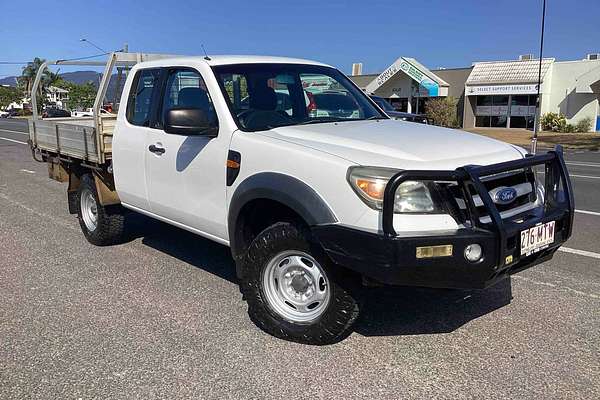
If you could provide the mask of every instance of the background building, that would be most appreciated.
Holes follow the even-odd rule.
[[[59,108],[64,108],[69,97],[68,98],[69,91],[65,89],[53,86],[49,86],[47,89],[47,94],[46,94],[48,101],[50,105],[55,106]]]
[[[528,55],[516,60],[474,63],[472,67],[430,70],[413,58],[400,57],[381,74],[361,75],[362,64],[355,64],[351,78],[356,84],[368,93],[385,98],[400,111],[422,113],[429,97],[452,96],[458,100],[457,111],[459,122],[463,128],[520,128],[533,129],[535,118],[539,61]],[[586,117],[592,120],[592,130],[600,131],[600,61],[597,54],[590,54],[584,60],[568,61],[556,61],[552,58],[542,59],[542,77],[540,106],[542,115],[548,112],[564,114],[568,123],[575,124]]]

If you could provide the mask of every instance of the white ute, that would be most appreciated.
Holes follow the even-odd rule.
[[[35,115],[30,127],[30,141],[35,159],[48,163],[51,178],[68,183],[69,212],[77,214],[84,236],[96,246],[121,242],[128,213],[132,210],[179,227],[230,247],[249,315],[259,328],[280,338],[310,344],[329,344],[345,338],[359,313],[356,291],[361,283],[448,288],[484,288],[519,271],[551,258],[558,247],[571,235],[574,206],[570,182],[560,149],[534,156],[515,146],[457,130],[392,120],[341,72],[321,63],[297,59],[250,56],[177,57],[135,53],[113,53],[109,56],[91,118],[44,122]],[[114,68],[126,75],[118,115],[100,113],[110,77]],[[40,75],[31,93],[37,93]]]

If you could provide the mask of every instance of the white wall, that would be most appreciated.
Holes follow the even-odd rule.
[[[595,68],[600,68],[600,60],[590,61],[582,60],[578,61],[555,62],[553,66],[551,91],[548,96],[542,99],[542,113],[551,112],[561,113],[565,115],[569,123],[575,124],[580,120],[586,117],[591,117],[593,128],[595,127],[599,104],[598,99],[599,93],[575,93],[575,87],[577,78]]]
[[[393,94],[400,98],[406,98],[410,97],[411,93],[412,78],[404,73],[400,72],[393,76],[387,81],[379,88],[375,91],[375,95],[386,98],[392,97]]]

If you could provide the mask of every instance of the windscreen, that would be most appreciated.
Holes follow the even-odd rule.
[[[232,113],[240,129],[248,131],[266,130],[283,126],[387,118],[369,100],[362,92],[358,89],[340,72],[333,68],[313,65],[295,64],[239,64],[213,67],[213,69]]]

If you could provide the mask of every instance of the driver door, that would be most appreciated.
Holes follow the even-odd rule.
[[[218,126],[217,116],[209,93],[202,77],[198,71],[188,68],[171,68],[166,71],[162,97],[154,129],[147,135],[147,146],[146,161],[148,197],[152,213],[175,222],[218,237],[227,237],[224,227],[226,196],[226,171],[227,143],[223,142],[222,138],[196,134],[192,135],[171,134],[164,131],[164,116],[170,109],[185,108],[201,108],[214,126]]]

